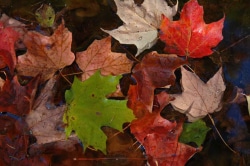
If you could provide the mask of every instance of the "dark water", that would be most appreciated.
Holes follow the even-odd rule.
[[[200,5],[204,5],[204,19],[206,23],[217,21],[225,15],[225,20],[223,32],[224,39],[215,49],[214,54],[208,58],[193,61],[192,65],[199,69],[197,72],[202,79],[206,80],[213,75],[218,66],[223,66],[224,76],[229,92],[237,87],[242,89],[245,94],[250,95],[250,12],[249,8],[250,4],[250,0],[199,0]],[[115,6],[113,0],[43,0],[0,0],[0,7],[2,12],[25,23],[30,30],[39,30],[39,24],[35,18],[34,13],[41,4],[50,4],[59,15],[56,21],[60,21],[60,18],[64,18],[66,25],[73,34],[73,39],[72,50],[77,51],[84,50],[90,45],[93,40],[102,38],[108,35],[100,30],[100,28],[109,29],[114,29],[123,23],[115,13]],[[227,166],[250,165],[250,119],[246,101],[235,103],[228,103],[226,99],[232,97],[234,93],[226,93],[225,105],[220,113],[214,114],[214,119],[219,130],[222,136],[228,144],[231,147],[239,153],[233,154],[222,142],[215,130],[208,133],[202,152],[195,155],[187,164],[189,166],[195,165],[214,166]],[[186,1],[179,0],[180,10]],[[141,4],[142,0],[136,2]],[[162,48],[161,46],[157,47],[154,48]],[[162,52],[162,50],[157,51]]]

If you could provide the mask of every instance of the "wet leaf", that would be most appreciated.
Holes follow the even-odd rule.
[[[62,118],[63,118],[63,114],[65,109],[65,105],[57,107],[50,107],[50,99],[52,95],[52,91],[54,84],[56,80],[55,78],[51,78],[46,84],[44,88],[41,92],[39,96],[36,100],[33,106],[32,110],[27,116],[25,119],[33,135],[36,137],[37,141],[36,143],[39,144],[51,143],[52,142],[62,140],[66,141],[66,136],[64,130]]]
[[[144,112],[152,112],[153,105],[154,93],[155,88],[159,88],[163,87],[167,85],[174,85],[175,79],[174,70],[184,64],[185,60],[182,59],[173,54],[159,54],[156,52],[152,52],[143,57],[142,61],[135,66],[132,71],[132,77],[136,79],[137,85],[130,85],[128,96],[128,107],[134,110],[134,114],[138,117],[142,116]]]
[[[100,70],[102,75],[117,75],[127,73],[129,73],[131,69],[132,65],[132,61],[129,60],[126,56],[126,54],[120,53],[111,52],[111,37],[108,37],[101,40],[96,40],[88,47],[86,51],[76,53],[76,62],[80,68],[83,72],[81,79],[83,81],[87,79],[92,75],[98,70]]]
[[[71,51],[72,33],[65,28],[63,22],[55,31],[53,35],[49,37],[48,36],[44,36],[34,31],[29,31],[24,39],[24,43],[28,50],[24,55],[18,56],[18,60],[17,69],[19,75],[30,76],[35,76],[41,73],[42,77],[41,80],[43,81],[47,80],[53,76],[56,71],[70,64],[74,61],[75,57]]]
[[[206,83],[205,83],[195,74],[188,71],[182,67],[181,69],[182,75],[181,83],[183,88],[183,90],[182,94],[177,94],[173,95],[175,98],[175,100],[171,101],[172,106],[174,106],[174,108],[182,113],[184,113],[188,116],[188,120],[192,122],[201,118],[202,118],[208,114],[208,113],[212,113],[220,110],[221,108],[221,100],[224,93],[226,87],[225,86],[224,81],[222,77],[222,68],[220,68],[218,72]]]
[[[16,41],[17,41],[19,37],[19,33],[14,30],[10,27],[5,27],[3,23],[1,21],[0,23],[0,50],[5,50],[5,51],[10,53],[11,57],[10,58],[8,54],[2,54],[1,52],[0,58],[0,63],[2,63],[1,61],[4,60],[4,62],[11,66],[8,66],[13,73],[16,63],[16,55],[14,45]],[[7,63],[6,61],[7,59]]]
[[[117,14],[124,23],[123,25],[116,29],[109,31],[104,29],[104,32],[108,33],[122,44],[134,44],[138,48],[136,56],[138,55],[143,51],[152,47],[156,42],[158,37],[158,33],[157,29],[159,28],[161,20],[161,15],[163,14],[170,19],[176,14],[177,9],[177,5],[171,8],[164,0],[146,0],[139,6],[134,3],[134,0],[129,0],[123,1],[119,0],[115,0],[117,8]]]
[[[201,120],[199,120],[192,123],[184,123],[183,128],[183,130],[180,136],[179,141],[183,143],[187,143],[194,142],[200,147],[205,139],[207,132],[211,129],[206,126],[206,123]]]
[[[46,4],[42,4],[35,12],[36,19],[38,22],[40,26],[45,27],[52,27],[54,23],[55,19],[55,12],[53,8],[52,7],[52,6]]]
[[[101,126],[109,126],[118,130],[122,130],[122,124],[125,122],[130,122],[134,117],[131,110],[126,107],[126,100],[110,100],[106,98],[106,95],[115,90],[118,83],[120,77],[116,76],[101,76],[99,71],[98,71],[88,79],[86,81],[82,82],[75,78],[71,90],[66,91],[65,95],[68,106],[68,108],[64,116],[64,121],[67,125],[66,129],[66,133],[69,137],[73,129],[76,134],[83,143],[85,150],[87,146],[92,146],[95,148],[100,150],[104,153],[106,153],[106,138],[105,134],[101,131]]]
[[[0,104],[1,102],[0,108],[0,112],[8,112],[17,115],[22,116],[28,114],[31,110],[31,109],[35,95],[37,88],[39,77],[36,77],[32,80],[25,86],[21,86],[17,79],[16,75],[12,80],[7,79],[4,84],[1,91],[0,92]]]
[[[223,25],[225,17],[218,21],[209,24],[205,24],[203,17],[203,7],[198,4],[197,0],[189,0],[184,6],[181,12],[180,16],[180,20],[176,21],[172,21],[163,15],[163,19],[160,28],[161,29],[160,38],[162,41],[166,43],[165,52],[176,54],[182,56],[189,56],[193,58],[200,58],[211,54],[214,52],[210,49],[214,47],[223,39],[222,32]]]

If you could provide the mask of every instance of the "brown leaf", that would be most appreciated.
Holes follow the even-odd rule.
[[[153,105],[154,93],[155,88],[159,88],[163,87],[167,85],[174,85],[175,79],[174,70],[187,62],[173,54],[159,54],[156,52],[152,52],[147,54],[140,63],[136,65],[132,72],[132,77],[134,77],[137,83],[136,85],[130,85],[128,96],[128,107],[132,109],[137,117],[141,117],[144,113],[142,112],[152,112]]]
[[[101,40],[95,40],[86,50],[82,52],[78,52],[76,55],[76,62],[80,68],[83,72],[81,79],[83,81],[87,79],[92,75],[98,70],[100,70],[102,75],[117,75],[127,73],[129,73],[131,69],[132,65],[132,61],[131,61],[127,58],[125,54],[121,53],[119,53],[111,52],[111,38],[110,36]]]
[[[55,30],[53,35],[49,37],[48,36],[44,36],[39,33],[32,31],[28,32],[24,39],[24,43],[27,47],[27,51],[24,55],[18,56],[18,60],[17,69],[19,75],[30,76],[35,76],[42,73],[42,82],[52,77],[56,71],[68,65],[72,64],[75,58],[74,54],[71,51],[72,33],[68,31],[65,27],[63,23]]]
[[[50,103],[48,102],[50,98],[52,95],[52,89],[54,84],[56,80],[57,79],[53,78],[49,80],[34,104],[34,106],[32,112],[28,114],[25,120],[27,123],[32,133],[36,138],[37,140],[37,144],[43,144],[52,142],[60,140],[65,140],[66,136],[64,130],[62,119],[64,113],[65,107],[65,105],[54,108],[52,106],[51,110],[48,109]]]
[[[219,111],[221,107],[221,100],[224,93],[226,87],[225,86],[222,76],[222,68],[206,83],[205,83],[195,74],[188,71],[182,67],[181,69],[182,73],[182,79],[181,81],[183,89],[183,94],[173,95],[176,99],[170,102],[174,107],[177,110],[183,113],[186,113],[189,119],[189,121],[194,121],[205,116],[209,113],[212,113],[216,111]]]

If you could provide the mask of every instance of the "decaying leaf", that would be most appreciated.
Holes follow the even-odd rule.
[[[66,136],[64,131],[63,122],[62,120],[65,108],[65,105],[52,109],[48,109],[47,107],[49,103],[48,102],[52,94],[52,89],[56,80],[54,77],[49,80],[34,104],[32,110],[27,116],[25,120],[27,123],[32,133],[36,138],[37,140],[37,144],[42,144],[49,143],[60,140],[65,140],[66,142]]]
[[[163,14],[170,19],[176,14],[177,8],[177,4],[171,8],[164,0],[146,0],[139,6],[134,3],[134,0],[115,0],[117,8],[117,14],[124,23],[123,25],[116,29],[110,31],[106,30],[102,30],[109,34],[116,39],[122,44],[134,44],[138,48],[136,56],[138,55],[143,51],[152,47],[156,43],[158,35],[157,29],[159,28],[161,20],[161,15]]]
[[[28,32],[24,39],[24,43],[27,47],[27,51],[24,55],[18,56],[18,60],[17,69],[19,75],[30,76],[35,76],[41,73],[42,77],[41,80],[44,81],[52,77],[56,71],[70,64],[74,61],[75,57],[71,51],[72,33],[65,27],[63,22],[55,31],[53,35],[49,37],[41,35],[37,32],[33,31]]]
[[[173,54],[159,54],[156,52],[152,52],[144,56],[143,60],[134,67],[132,71],[132,77],[136,79],[137,85],[130,85],[128,96],[128,107],[134,110],[134,114],[138,117],[143,116],[144,112],[152,112],[153,105],[154,93],[155,88],[159,88],[163,87],[167,85],[173,85],[175,81],[174,70],[179,67],[186,62],[184,59],[180,58]]]
[[[131,110],[126,107],[126,100],[110,100],[106,98],[106,95],[115,90],[121,76],[101,76],[99,71],[98,71],[88,79],[86,81],[82,82],[76,78],[75,78],[72,86],[70,90],[66,91],[65,96],[68,107],[64,115],[64,121],[67,125],[66,126],[66,134],[69,136],[74,129],[76,134],[83,143],[85,150],[87,146],[92,146],[95,148],[100,150],[104,153],[106,153],[106,137],[100,128],[103,126],[109,126],[118,130],[122,130],[122,124],[126,122],[130,122],[134,117]]]
[[[127,58],[125,54],[121,53],[119,53],[111,52],[111,37],[108,37],[101,40],[96,40],[88,47],[86,51],[76,53],[76,62],[80,68],[83,72],[81,79],[83,81],[87,79],[92,75],[98,70],[100,70],[102,75],[118,75],[120,74],[129,73],[131,69],[132,65],[132,61],[131,61]]]
[[[210,49],[215,46],[223,39],[222,32],[223,25],[225,17],[218,21],[209,24],[205,24],[203,17],[203,7],[198,4],[197,0],[189,0],[184,6],[181,12],[180,16],[180,20],[174,21],[169,20],[168,16],[163,18],[160,28],[161,30],[160,39],[166,43],[165,52],[175,54],[182,56],[189,56],[195,58],[200,58],[211,54],[214,52]]]
[[[221,100],[224,93],[226,87],[225,86],[224,81],[222,77],[222,68],[220,68],[218,72],[206,83],[205,83],[195,74],[188,71],[182,67],[181,69],[182,75],[181,83],[182,83],[183,90],[182,94],[173,95],[175,98],[175,100],[171,101],[172,106],[177,110],[181,112],[186,114],[191,122],[204,117],[205,116],[209,113],[212,113],[221,109]]]

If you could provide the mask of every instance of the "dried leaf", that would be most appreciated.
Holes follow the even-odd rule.
[[[182,73],[182,78],[181,82],[182,84],[183,90],[182,94],[179,94],[173,95],[176,99],[170,102],[174,107],[177,110],[181,112],[186,114],[191,122],[204,117],[205,116],[209,113],[212,113],[221,109],[221,100],[224,93],[226,87],[225,86],[222,76],[222,68],[220,68],[218,72],[206,83],[205,83],[195,74],[188,71],[182,67],[181,69]]]
[[[44,36],[36,32],[32,31],[28,32],[24,39],[25,44],[28,49],[24,55],[18,56],[18,60],[17,69],[19,75],[30,76],[35,76],[41,73],[42,77],[42,82],[52,77],[56,71],[70,64],[74,61],[75,57],[71,51],[72,33],[67,30],[64,26],[63,22],[55,31],[53,35],[49,37],[48,36]]]
[[[80,68],[83,72],[81,79],[83,81],[87,79],[92,75],[98,70],[100,70],[102,75],[117,75],[127,73],[129,73],[131,69],[132,65],[132,61],[131,61],[127,58],[125,54],[121,53],[119,53],[111,52],[111,37],[108,37],[101,40],[96,40],[88,47],[86,51],[76,53],[76,62]]]
[[[210,49],[215,46],[223,39],[222,32],[223,25],[225,17],[218,21],[209,24],[205,24],[203,17],[203,7],[198,4],[197,0],[189,0],[184,6],[181,12],[180,16],[180,20],[176,21],[172,21],[168,18],[164,16],[160,27],[161,31],[160,35],[160,39],[166,43],[165,52],[175,54],[182,56],[189,56],[195,58],[200,58],[211,54],[214,52]]]
[[[116,29],[110,31],[106,30],[102,30],[107,33],[108,33],[122,44],[134,44],[138,48],[137,55],[138,55],[143,51],[152,47],[156,42],[158,37],[158,33],[157,29],[159,28],[161,20],[161,15],[163,14],[170,19],[176,14],[177,8],[177,4],[171,8],[164,0],[146,0],[139,6],[134,3],[134,0],[125,0],[123,1],[119,0],[115,0],[117,8],[117,14],[124,23],[125,24]]]

